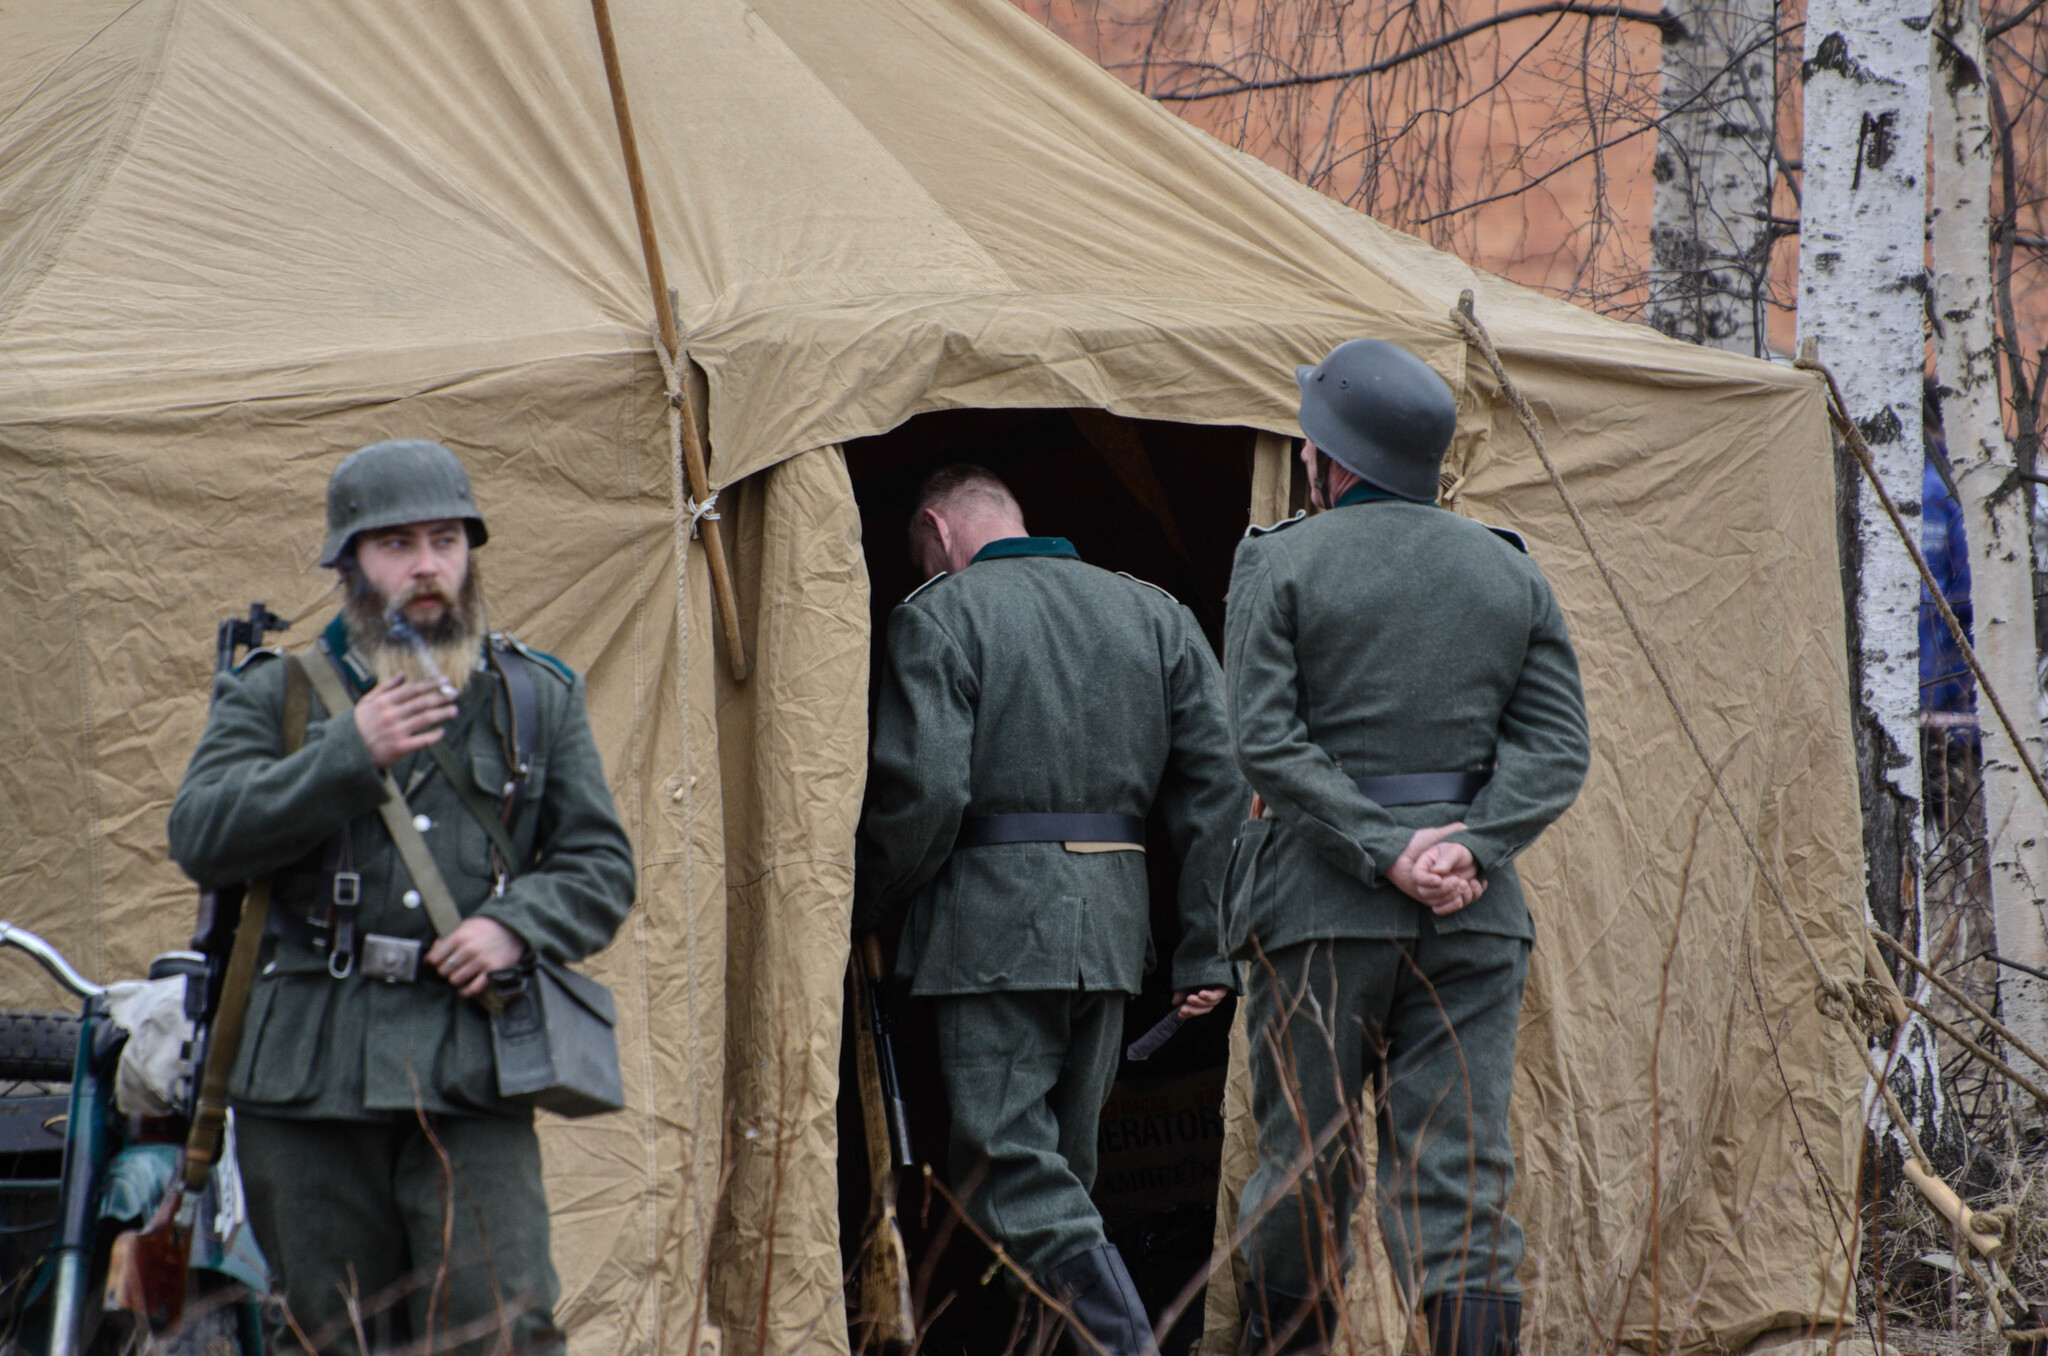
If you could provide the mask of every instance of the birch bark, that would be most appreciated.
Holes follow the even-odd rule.
[[[1923,454],[1920,419],[1924,354],[1925,233],[1931,0],[1812,0],[1806,25],[1803,166],[1798,323],[1801,340],[1813,339],[1841,385],[1847,409],[1871,446],[1880,477],[1917,536]],[[1917,611],[1920,582],[1904,545],[1848,459],[1838,462],[1845,517],[1842,536],[1858,754],[1866,836],[1867,906],[1871,920],[1924,951],[1927,943],[1920,921],[1920,787]],[[1901,1036],[1893,1083],[1931,1141],[1945,1119],[1932,1032],[1915,1021]]]
[[[2022,746],[2039,769],[2046,742],[2037,713],[2028,486],[2015,478],[2016,461],[2001,420],[1992,309],[1991,244],[1993,139],[1984,80],[1984,34],[1979,0],[1942,0],[1934,49],[1932,241],[1937,370],[1947,444],[1970,539],[1975,646],[1993,688],[2020,729]],[[1983,746],[1983,790],[1996,944],[2002,957],[2048,969],[2048,811],[1989,704],[1980,693],[1978,707]],[[1999,1003],[2005,1021],[2037,1050],[2048,1044],[2048,982],[2008,969],[1999,976]]]
[[[1765,357],[1764,310],[1771,238],[1768,220],[1775,163],[1774,13],[1770,0],[1676,0],[1667,7],[1676,23],[1665,27],[1661,51],[1661,121],[1655,161],[1649,324],[1674,338]]]

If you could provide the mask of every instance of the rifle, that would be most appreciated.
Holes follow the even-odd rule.
[[[192,1062],[195,1070],[202,1066],[205,1037],[219,1001],[220,981],[227,964],[239,920],[245,887],[237,883],[228,886],[200,886],[196,926],[190,946],[205,958],[205,973],[188,975],[185,1002],[185,1014],[194,1023],[196,1035]],[[260,649],[266,632],[287,629],[289,622],[270,611],[264,602],[252,603],[247,617],[222,619],[216,632],[215,677],[233,670],[242,651]],[[197,1079],[188,1111],[196,1110]]]
[[[856,1077],[860,1095],[871,1187],[871,1200],[856,1322],[866,1328],[873,1346],[911,1345],[917,1337],[908,1284],[909,1262],[897,1212],[897,1169],[914,1165],[894,1055],[891,1028],[882,992],[883,964],[879,938],[871,933],[862,938],[849,957],[850,1004],[854,1019]]]
[[[187,974],[184,1008],[195,1029],[189,1050],[192,1074],[187,1111],[190,1129],[179,1172],[144,1229],[118,1234],[110,1252],[106,1306],[139,1312],[153,1332],[162,1333],[179,1322],[186,1293],[192,1231],[201,1197],[220,1154],[226,1115],[225,1086],[239,1039],[268,899],[267,879],[253,890],[241,883],[200,888],[197,925],[191,946],[205,958],[201,969]],[[242,651],[260,649],[266,632],[285,629],[290,624],[256,601],[246,617],[222,620],[216,634],[215,676],[232,671]],[[246,896],[257,895],[249,911],[255,928],[237,947]],[[295,744],[304,722],[302,705],[296,718],[299,730],[286,732],[286,744]],[[287,694],[287,726],[293,725],[293,698]]]

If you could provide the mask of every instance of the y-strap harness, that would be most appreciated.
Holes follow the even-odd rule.
[[[502,736],[510,778],[503,789],[502,804],[494,808],[466,774],[455,753],[440,741],[427,749],[465,807],[490,837],[493,895],[502,896],[517,863],[510,832],[525,805],[531,773],[534,735],[539,725],[537,694],[525,660],[503,637],[492,635],[486,654],[490,666],[504,680],[510,717]],[[328,853],[329,901],[320,916],[302,921],[274,914],[280,934],[298,933],[315,949],[329,949],[328,971],[340,980],[354,971],[359,950],[366,956],[366,974],[391,982],[411,982],[415,977],[418,942],[372,935],[358,938],[356,920],[361,901],[359,873],[354,870],[351,826],[343,825]],[[393,775],[383,772],[384,798],[378,809],[437,936],[446,936],[464,921],[452,894]],[[317,650],[289,656],[303,671],[331,716],[353,707],[355,698],[341,675],[339,660],[322,641]],[[405,965],[378,959],[386,955],[403,956]]]

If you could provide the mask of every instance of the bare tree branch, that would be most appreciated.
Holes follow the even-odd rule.
[[[2048,0],[2032,0],[2024,8],[2017,13],[1994,24],[1988,24],[1984,32],[1987,42],[1998,37],[2022,24],[2043,7]]]
[[[1528,191],[1582,161],[1658,128],[1699,100],[1703,95],[1697,95],[1620,135],[1594,144],[1518,187],[1438,212],[1417,222],[1418,226],[1472,211],[1489,204],[1507,199]],[[1754,53],[1803,27],[1802,22],[1777,31],[1740,52],[1728,63],[1729,68]]]
[[[1683,29],[1668,10],[1653,11],[1628,8],[1619,4],[1595,4],[1580,0],[1553,0],[1495,14],[1373,63],[1339,71],[1245,81],[1213,89],[1190,92],[1153,92],[1149,97],[1162,102],[1192,102],[1249,93],[1348,81],[1383,73],[1489,29],[1521,19],[1555,14],[1617,19],[1654,25],[1667,35]]]

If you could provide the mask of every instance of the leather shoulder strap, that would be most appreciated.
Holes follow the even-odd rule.
[[[506,799],[504,821],[508,826],[516,822],[525,802],[534,751],[539,729],[538,698],[528,659],[514,648],[492,645],[488,651],[491,664],[503,678],[508,696],[509,726],[507,733],[507,755],[513,783]]]
[[[420,896],[437,935],[446,936],[460,926],[462,918],[452,894],[420,831],[412,823],[412,813],[395,781],[387,770],[382,775],[385,797],[378,811]],[[331,657],[324,649],[304,656],[304,668],[322,702],[333,715],[352,708],[353,703]]]
[[[288,757],[302,748],[310,712],[311,687],[303,656],[295,654],[287,657],[283,714],[281,730],[284,754]]]
[[[222,990],[207,1043],[199,1090],[181,1167],[184,1190],[195,1194],[204,1189],[220,1152],[228,1100],[228,1087],[240,1043],[244,1019],[263,940],[268,928],[271,879],[267,874],[250,881],[245,892],[241,915],[222,979]],[[311,686],[306,655],[288,654],[281,730],[283,753],[287,758],[302,748],[310,710]]]

